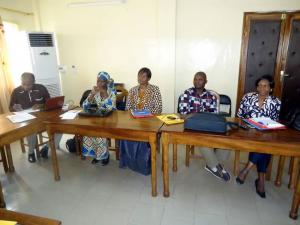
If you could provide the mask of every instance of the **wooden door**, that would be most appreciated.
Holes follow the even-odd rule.
[[[282,58],[282,68],[280,72],[280,80],[279,84],[281,84],[280,91],[279,89],[282,102],[280,118],[284,119],[286,115],[292,108],[296,107],[300,107],[300,13],[294,13],[287,15],[286,23],[286,28]]]
[[[300,63],[299,59],[300,53],[300,31],[299,12],[292,12],[286,13],[278,12],[276,13],[244,13],[244,22],[241,53],[239,79],[237,98],[236,109],[238,109],[241,99],[245,93],[256,91],[255,81],[263,75],[270,75],[274,78],[275,84],[273,94],[283,100],[282,116],[297,102],[295,96],[300,93],[300,85],[299,81]],[[297,81],[298,85],[293,81]]]

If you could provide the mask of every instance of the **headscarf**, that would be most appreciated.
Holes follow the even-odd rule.
[[[107,82],[107,91],[109,95],[114,91],[115,91],[114,85],[114,81],[107,72],[103,71],[102,71],[98,73],[97,78]]]

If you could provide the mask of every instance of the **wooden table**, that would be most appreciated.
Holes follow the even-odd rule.
[[[168,156],[169,144],[178,144],[191,145],[234,150],[239,151],[268,153],[276,155],[287,156],[294,156],[296,160],[294,164],[294,171],[297,169],[300,155],[300,132],[291,129],[267,131],[262,132],[254,129],[246,130],[241,129],[237,130],[233,130],[228,133],[228,135],[221,135],[209,133],[189,131],[184,130],[183,124],[179,124],[170,126],[164,125],[161,129],[162,134],[163,156],[163,172],[164,196],[167,197],[170,195],[169,190],[169,158]],[[300,177],[299,175],[294,195],[293,202],[291,207],[290,218],[297,219],[297,213],[300,200]],[[237,119],[232,119],[237,122],[241,122]],[[238,161],[234,163],[237,165]]]
[[[116,111],[106,117],[90,117],[78,116],[73,120],[62,120],[59,118],[54,118],[46,121],[46,126],[50,142],[51,154],[55,180],[60,180],[59,170],[56,150],[54,144],[54,133],[63,133],[76,134],[84,136],[89,136],[120,139],[125,140],[140,141],[149,142],[151,147],[151,171],[152,193],[152,197],[157,195],[156,147],[157,143],[157,134],[163,123],[155,117],[134,119],[128,111]]]
[[[18,222],[18,224],[25,225],[60,225],[61,223],[61,221],[56,220],[43,217],[35,216],[27,214],[11,211],[3,209],[0,209],[0,218],[1,220],[14,221]]]
[[[48,118],[58,117],[60,113],[61,115],[61,110],[51,110],[53,111],[37,112],[33,114],[38,117],[37,118],[20,123],[13,123],[9,121],[5,116],[10,115],[13,113],[0,114],[0,150],[6,153],[8,168],[8,172],[14,172],[14,168],[13,163],[10,147],[10,143],[17,141],[21,139],[34,133],[42,132],[46,130],[46,125],[42,122]],[[0,207],[5,207],[5,204],[2,191],[1,184],[0,185]]]

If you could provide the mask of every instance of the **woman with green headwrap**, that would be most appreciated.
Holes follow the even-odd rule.
[[[98,73],[97,78],[97,86],[94,86],[86,100],[83,103],[83,109],[89,108],[91,104],[95,105],[96,104],[99,110],[104,111],[109,111],[116,110],[116,91],[114,87],[114,83],[107,72],[102,71]],[[96,137],[91,137],[84,136],[83,141],[82,156],[89,156],[94,158],[91,163],[95,164],[101,161],[103,167],[109,163],[109,158],[108,143],[106,138]]]

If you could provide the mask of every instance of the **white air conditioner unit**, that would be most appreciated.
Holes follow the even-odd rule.
[[[27,72],[33,72],[36,79],[36,83],[42,84],[47,88],[49,92],[51,97],[59,96],[62,95],[61,82],[59,74],[58,65],[58,58],[57,58],[55,42],[53,33],[43,32],[26,32],[25,34],[29,48],[30,59],[30,63],[32,70]]]

